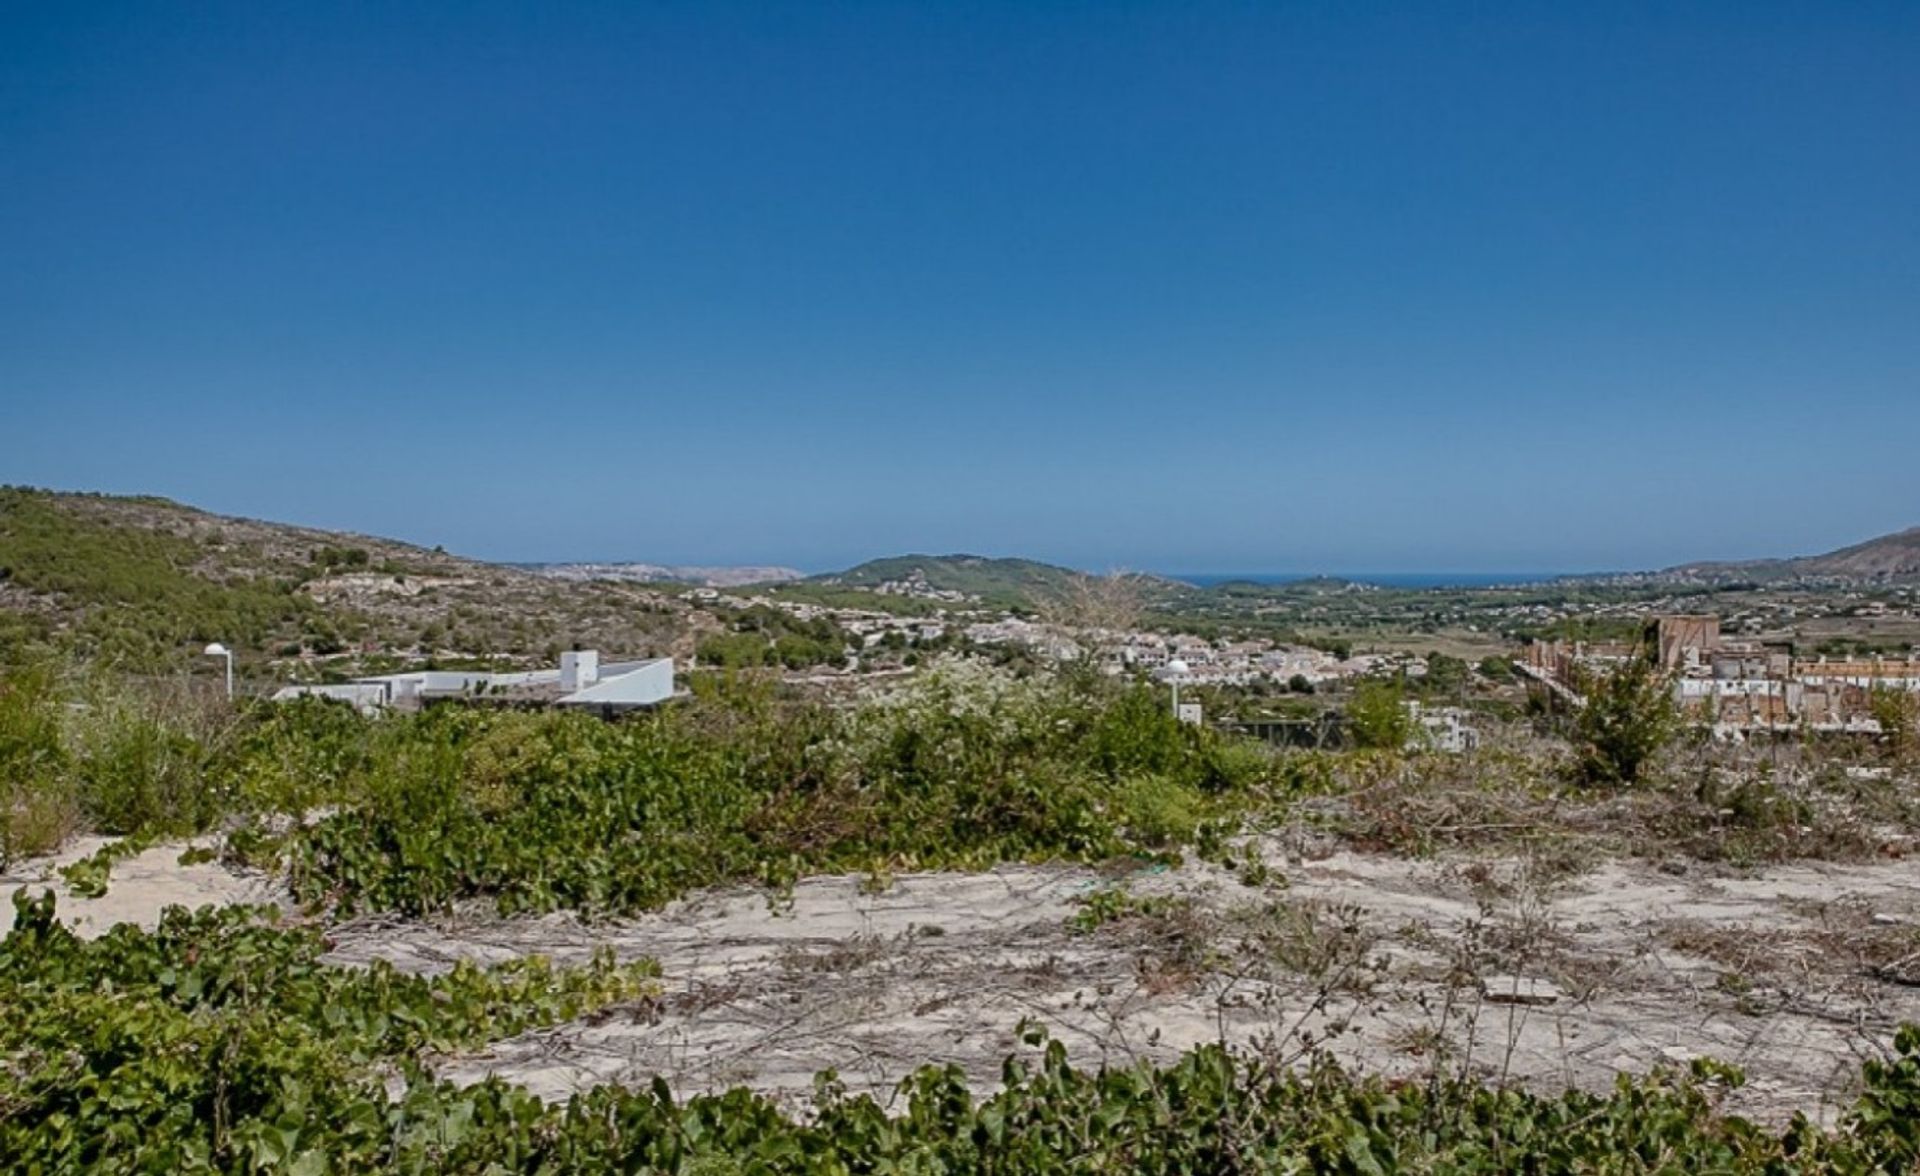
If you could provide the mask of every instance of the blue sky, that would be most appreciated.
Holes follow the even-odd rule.
[[[0,481],[173,496],[215,510],[386,534],[491,558],[793,563],[812,570],[905,550],[967,550],[1163,570],[1576,570],[1818,550],[1920,522],[1920,4],[630,4],[46,4],[0,3]]]

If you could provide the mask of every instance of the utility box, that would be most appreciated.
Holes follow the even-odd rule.
[[[563,692],[570,693],[584,689],[598,683],[599,677],[598,650],[563,651],[560,661],[560,687]]]

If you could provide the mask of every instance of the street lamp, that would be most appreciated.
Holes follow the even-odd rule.
[[[221,643],[215,642],[207,645],[203,652],[206,657],[221,657],[225,659],[225,674],[226,696],[230,701],[233,697],[234,692],[233,665],[233,652]]]
[[[1168,662],[1165,668],[1165,675],[1171,683],[1173,712],[1177,719],[1179,715],[1179,681],[1190,669],[1184,660],[1176,658]]]

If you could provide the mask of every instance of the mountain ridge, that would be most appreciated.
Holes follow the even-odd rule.
[[[1698,561],[1662,569],[1662,575],[1720,578],[1752,578],[1761,579],[1826,578],[1875,580],[1920,578],[1920,525],[1882,535],[1816,555],[1737,561]]]

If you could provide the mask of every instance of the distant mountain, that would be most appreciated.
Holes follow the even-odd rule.
[[[868,561],[846,571],[812,577],[813,582],[937,600],[976,600],[992,604],[1031,604],[1042,598],[1060,594],[1084,574],[1070,569],[1027,559],[991,558],[967,554],[932,555],[912,554]]]
[[[682,566],[627,562],[605,563],[556,563],[515,565],[549,578],[578,581],[598,580],[632,582],[680,583],[719,588],[792,581],[805,578],[805,573],[796,569],[779,566]]]
[[[1662,574],[1688,578],[1775,580],[1798,579],[1901,580],[1920,579],[1920,527],[1915,527],[1819,555],[1792,558],[1729,562],[1704,562],[1668,568]]]
[[[1897,578],[1920,577],[1920,526],[1837,550],[1828,554],[1789,562],[1806,574],[1872,578]]]

